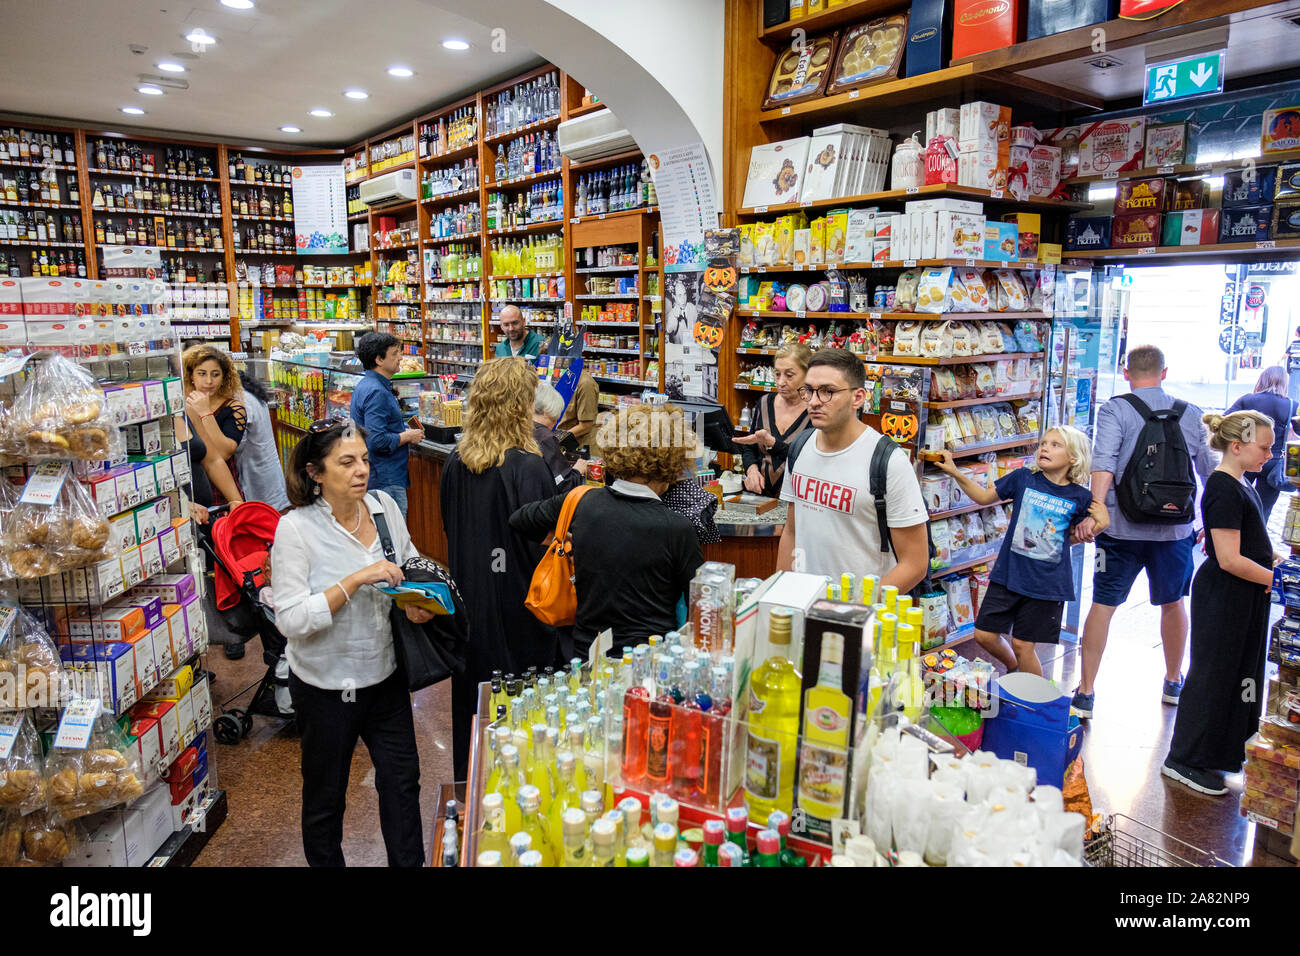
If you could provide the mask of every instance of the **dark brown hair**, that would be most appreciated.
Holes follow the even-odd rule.
[[[334,447],[350,430],[364,440],[367,434],[365,428],[349,420],[323,431],[306,434],[297,444],[292,451],[286,476],[286,489],[289,500],[294,507],[305,507],[313,504],[317,497],[318,483],[309,475],[309,466],[319,472],[324,467],[324,462]]]
[[[848,386],[855,389],[865,387],[865,368],[861,356],[847,350],[838,348],[823,348],[814,353],[808,363],[808,369],[819,366],[829,367],[840,372]]]

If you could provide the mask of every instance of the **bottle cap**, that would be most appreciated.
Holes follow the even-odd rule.
[[[726,829],[725,825],[722,821],[714,819],[706,820],[703,826],[703,837],[705,845],[721,846],[725,841],[725,835]]]
[[[616,834],[622,834],[625,821],[622,813],[618,809],[613,809],[603,814],[601,818],[607,821],[614,827]]]
[[[497,726],[494,731],[494,737],[498,748],[510,742],[514,736],[511,728],[504,726]]]
[[[517,800],[520,807],[524,812],[535,812],[540,809],[541,797],[539,788],[531,784],[525,784],[518,789]]]
[[[767,828],[774,831],[783,836],[788,835],[791,827],[791,819],[790,815],[780,810],[773,810],[769,815],[767,823]]]
[[[528,850],[519,857],[519,866],[529,868],[539,868],[543,866],[543,858],[541,853],[536,850]]]
[[[444,815],[445,817],[451,819],[458,819],[458,812],[456,800],[450,800],[445,802]]]
[[[689,848],[683,848],[676,851],[673,860],[673,866],[686,868],[698,866],[698,857],[695,851]]]
[[[657,803],[658,819],[659,823],[667,823],[677,826],[679,819],[680,806],[676,800],[668,797],[664,797]]]
[[[501,756],[504,764],[509,765],[518,763],[519,756],[518,749],[514,744],[504,744],[501,749]]]
[[[561,815],[562,828],[565,836],[574,834],[585,836],[587,825],[586,815],[580,808],[569,808]]]
[[[556,754],[557,767],[562,775],[571,775],[575,769],[576,761],[573,753],[566,751],[562,751]]]
[[[523,830],[512,835],[509,839],[509,844],[512,854],[516,860],[524,853],[531,849],[532,843],[532,836]]]
[[[757,848],[759,853],[775,855],[780,853],[780,835],[776,830],[766,829],[759,832],[757,836]]]
[[[545,739],[547,732],[547,725],[544,723],[534,723],[531,727],[533,741],[535,745],[541,740]]]
[[[491,676],[490,674],[492,680],[499,680],[503,678],[503,671],[497,669],[491,671]]]
[[[748,826],[748,810],[744,807],[735,807],[727,809],[726,820],[726,825],[728,833],[744,833]]]
[[[627,850],[625,855],[626,867],[649,867],[649,857],[645,847],[632,847]]]
[[[661,823],[654,828],[653,835],[654,847],[657,852],[671,852],[677,844],[677,829],[674,825],[667,823]]]
[[[743,852],[739,846],[733,843],[725,843],[718,848],[718,865],[721,867],[741,867],[743,863]]]
[[[570,746],[574,754],[582,753],[585,749],[585,729],[581,723],[573,723],[567,727],[565,733],[567,734]]]
[[[593,844],[604,846],[612,846],[616,839],[616,832],[612,823],[604,818],[593,822],[591,829]]]
[[[789,608],[772,608],[769,618],[769,630],[768,639],[770,644],[782,646],[787,645],[791,642],[793,614]]]
[[[476,865],[479,867],[495,867],[499,868],[503,866],[500,852],[495,850],[488,850],[480,853],[477,858]]]
[[[580,797],[580,806],[583,811],[587,813],[598,814],[603,812],[604,808],[604,804],[603,797],[600,791],[594,790],[587,790],[582,793]]]
[[[504,799],[500,793],[492,792],[484,795],[481,802],[482,812],[485,818],[489,818],[493,816],[504,809]]]

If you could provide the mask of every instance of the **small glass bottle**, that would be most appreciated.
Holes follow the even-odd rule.
[[[650,866],[649,854],[645,847],[641,846],[629,848],[625,854],[626,866],[630,868],[644,868]]]
[[[520,788],[518,796],[518,801],[521,813],[521,831],[528,834],[532,839],[534,848],[542,854],[545,866],[556,866],[558,860],[554,842],[550,833],[549,822],[541,812],[541,794],[536,786],[530,784]]]
[[[584,867],[589,865],[585,849],[585,840],[587,833],[586,818],[581,809],[573,807],[566,810],[562,816],[562,834],[563,848],[562,867]]]
[[[612,867],[616,866],[615,846],[616,836],[614,827],[608,820],[602,819],[597,821],[592,825],[591,832],[593,851],[592,866],[597,868]]]
[[[667,868],[673,866],[673,858],[677,845],[678,832],[676,826],[668,823],[662,823],[655,827],[653,835],[653,845],[654,849],[653,866]]]
[[[504,800],[500,793],[490,792],[483,796],[481,803],[482,824],[478,834],[477,847],[480,854],[485,851],[496,851],[504,855],[509,852],[509,840],[507,830],[507,821]]]
[[[508,859],[510,867],[519,867],[521,856],[532,850],[532,838],[530,834],[521,831],[513,834],[509,840],[510,855]]]
[[[705,821],[703,828],[703,864],[706,868],[719,866],[718,851],[725,841],[726,833],[725,824],[721,820],[711,819]]]

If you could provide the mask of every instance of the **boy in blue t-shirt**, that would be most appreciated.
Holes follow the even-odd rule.
[[[1070,530],[1088,515],[1103,529],[1110,521],[1104,503],[1093,500],[1088,484],[1090,477],[1090,448],[1086,436],[1075,427],[1059,426],[1046,430],[1032,465],[1006,473],[992,488],[983,488],[959,471],[947,450],[937,466],[955,479],[972,502],[989,506],[1007,498],[1012,501],[1012,515],[975,622],[975,637],[981,647],[1011,671],[1020,670],[1041,676],[1042,672],[1034,644],[1058,644],[1064,603],[1075,598],[1069,546]],[[1002,635],[1012,635],[1010,648]]]

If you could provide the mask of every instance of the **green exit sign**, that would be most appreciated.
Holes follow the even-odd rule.
[[[1218,50],[1164,62],[1147,64],[1145,68],[1145,80],[1144,105],[1179,100],[1191,97],[1222,92],[1224,80],[1223,64],[1225,50]]]

